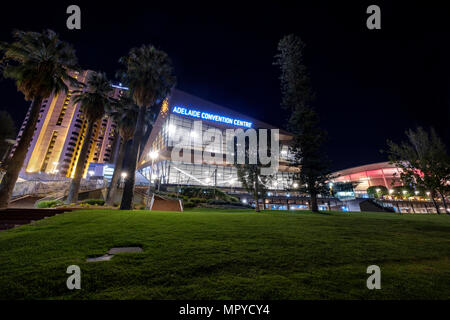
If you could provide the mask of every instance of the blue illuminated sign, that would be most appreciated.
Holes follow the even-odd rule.
[[[178,114],[191,117],[218,122],[241,127],[252,128],[252,122],[242,120],[214,114],[186,108],[178,106],[174,106],[172,112]]]

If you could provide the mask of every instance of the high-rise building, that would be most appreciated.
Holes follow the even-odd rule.
[[[22,170],[28,173],[36,173],[40,172],[60,175],[68,177],[73,177],[87,128],[87,122],[78,103],[73,103],[74,91],[78,89],[70,86],[67,93],[53,94],[43,100],[35,131]],[[86,161],[84,176],[86,175],[89,162],[106,163],[112,162],[115,139],[115,123],[106,116],[95,123],[93,135],[90,142],[89,151]],[[80,72],[75,72],[74,77],[82,83],[87,83],[88,75],[93,71],[87,70]],[[118,98],[124,90],[119,86],[114,86],[111,97]],[[29,109],[18,135],[19,140],[29,116]]]

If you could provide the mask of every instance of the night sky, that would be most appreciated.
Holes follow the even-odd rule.
[[[103,2],[61,1],[47,6],[43,0],[30,5],[19,1],[3,2],[0,13],[0,41],[11,40],[10,32],[14,29],[37,31],[47,28],[57,31],[63,40],[70,42],[75,46],[81,67],[106,72],[112,79],[118,66],[117,60],[132,47],[150,43],[166,51],[173,60],[179,89],[272,124],[282,126],[288,116],[280,109],[279,70],[273,63],[278,41],[284,35],[295,32],[307,44],[305,60],[317,98],[314,104],[320,114],[323,127],[329,131],[328,153],[336,170],[386,160],[380,149],[386,148],[386,139],[402,140],[406,129],[421,125],[426,127],[433,126],[449,147],[450,139],[450,8],[427,2],[416,4],[397,2],[397,6],[379,1],[360,1],[352,3],[341,1],[326,2],[314,1],[281,2],[211,1],[204,3],[192,1],[179,2],[163,1],[164,5],[155,5],[156,1],[113,1]],[[29,105],[10,80],[2,80],[0,84],[0,108],[8,110],[19,127]],[[71,4],[79,4],[82,12],[82,30],[68,30],[66,26],[66,7]],[[366,25],[366,7],[374,3],[381,7],[382,30],[367,30]]]

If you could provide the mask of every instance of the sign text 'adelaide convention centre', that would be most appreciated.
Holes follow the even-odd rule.
[[[191,117],[223,123],[231,125],[249,128],[253,127],[252,126],[252,122],[250,122],[238,119],[228,117],[200,111],[183,107],[178,106],[174,106],[172,112],[178,114]]]

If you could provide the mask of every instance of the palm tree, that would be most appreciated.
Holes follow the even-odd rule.
[[[17,31],[12,32],[14,40],[10,43],[0,42],[0,49],[1,55],[0,64],[3,77],[15,80],[18,91],[23,93],[26,101],[32,101],[29,113],[29,117],[12,157],[7,160],[5,166],[7,170],[0,184],[0,208],[7,207],[20,171],[22,167],[33,136],[43,99],[51,95],[68,91],[68,84],[77,87],[82,86],[72,75],[70,71],[78,70],[75,50],[68,43],[61,41],[56,33],[50,30],[45,30],[41,33]]]
[[[119,62],[125,66],[126,70],[118,73],[123,82],[127,84],[130,89],[131,96],[135,104],[139,107],[139,111],[130,154],[129,177],[126,179],[120,209],[125,210],[132,209],[132,205],[135,177],[135,173],[139,148],[143,134],[146,110],[154,106],[156,102],[164,99],[175,85],[176,81],[170,59],[166,53],[150,45],[144,45],[138,48],[132,48],[127,56],[120,58]]]
[[[114,105],[112,109],[108,113],[117,125],[119,136],[119,145],[118,156],[115,163],[114,172],[108,190],[106,198],[106,205],[113,205],[114,200],[117,187],[122,170],[122,167],[124,159],[127,142],[131,140],[133,137],[139,111],[137,106],[134,103],[131,98],[126,96],[119,99]]]
[[[111,102],[109,94],[112,90],[111,85],[107,78],[105,73],[95,73],[90,74],[87,84],[88,86],[87,90],[80,91],[80,90],[75,91],[74,103],[80,103],[80,107],[87,122],[87,127],[85,136],[76,167],[74,176],[71,183],[66,203],[73,203],[77,202],[81,179],[84,173],[86,157],[87,157],[93,133],[94,124],[105,115],[105,109]]]

